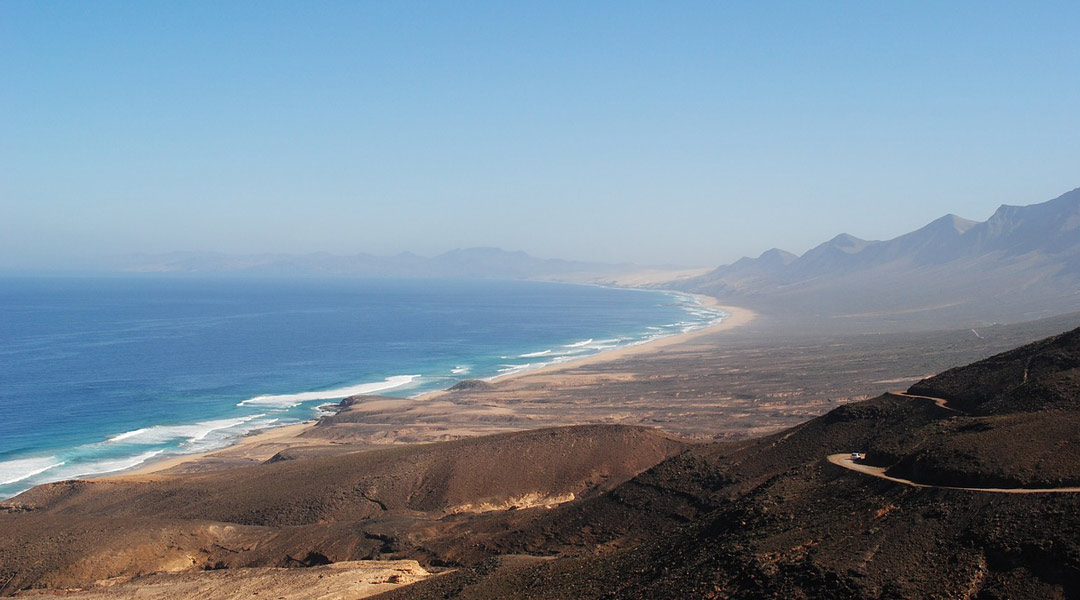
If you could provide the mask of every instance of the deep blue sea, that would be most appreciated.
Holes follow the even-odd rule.
[[[322,405],[359,392],[408,397],[447,387],[462,379],[495,377],[705,326],[724,314],[699,306],[693,297],[673,293],[533,282],[418,280],[226,280],[171,278],[6,278],[0,282],[0,497],[8,497],[39,483],[118,472],[158,457],[220,448],[252,430],[313,419]]]

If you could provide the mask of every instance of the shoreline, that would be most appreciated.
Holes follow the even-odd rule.
[[[721,305],[717,299],[710,296],[685,292],[677,292],[686,296],[695,297],[702,307],[722,311],[727,315],[719,322],[706,325],[700,328],[655,338],[567,360],[562,362],[545,364],[536,368],[491,377],[481,380],[496,384],[502,383],[527,376],[547,373],[564,368],[575,367],[614,361],[632,355],[654,353],[657,349],[684,343],[695,338],[728,328],[736,327],[751,322],[758,314],[746,308]],[[414,399],[425,399],[445,394],[448,390],[436,390],[416,395]]]
[[[310,447],[322,445],[320,440],[302,438],[304,433],[314,428],[318,418],[301,422],[253,431],[227,446],[203,452],[176,455],[153,459],[127,470],[90,478],[100,480],[141,478],[185,465],[193,467],[226,458],[239,464],[245,460],[255,464],[266,460],[281,450]],[[602,351],[597,353],[518,372],[495,376],[484,381],[497,386],[534,377],[542,377],[562,370],[612,362],[631,356],[655,354],[667,348],[688,344],[699,337],[746,325],[756,319],[757,313],[747,308],[723,305],[715,298],[707,295],[677,292],[695,298],[702,307],[723,311],[727,316],[720,321],[694,330],[664,336],[638,343]],[[401,399],[413,402],[425,402],[439,399],[453,392],[446,390],[435,390]]]

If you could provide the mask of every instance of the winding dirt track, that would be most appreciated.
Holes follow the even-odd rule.
[[[938,486],[918,483],[911,480],[893,477],[885,474],[888,467],[877,467],[855,463],[851,458],[851,453],[830,454],[826,459],[832,464],[867,475],[914,487],[997,493],[1018,494],[1059,493],[1080,493],[1080,487],[1042,488],[978,488],[968,487]],[[909,394],[903,391],[887,392],[893,396],[931,401],[941,408],[961,414],[964,413],[947,405],[947,400],[939,398]]]
[[[960,414],[964,414],[963,412],[947,405],[947,400],[933,397],[908,394],[904,391],[892,391],[887,393],[888,395],[905,398],[914,399],[919,399],[931,401],[939,407]]]
[[[877,467],[854,463],[850,457],[850,453],[831,454],[827,458],[829,462],[838,466],[867,475],[918,488],[932,488],[981,492],[1016,494],[1059,493],[1080,493],[1080,487],[1044,488],[981,488],[927,485],[919,483],[906,479],[892,477],[885,474],[887,467]]]

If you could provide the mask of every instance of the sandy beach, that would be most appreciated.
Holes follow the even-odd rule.
[[[523,377],[538,375],[567,368],[614,361],[636,355],[646,355],[676,345],[686,344],[700,337],[748,324],[755,319],[757,313],[745,308],[722,305],[714,297],[697,294],[683,293],[696,298],[703,307],[724,311],[728,316],[718,323],[691,331],[659,338],[642,343],[612,349],[591,355],[518,373],[509,374],[492,378],[492,382],[502,382]],[[437,397],[445,392],[436,390],[418,398]]]
[[[703,337],[717,334],[751,323],[757,315],[746,308],[720,305],[716,298],[694,294],[702,306],[724,311],[728,316],[718,323],[699,329],[610,350],[560,363],[495,378],[481,388],[464,393],[444,390],[431,392],[412,398],[374,397],[369,401],[343,409],[337,416],[273,428],[253,433],[227,447],[207,452],[173,456],[151,461],[133,470],[107,476],[103,479],[124,479],[166,472],[189,472],[211,470],[266,461],[281,453],[335,453],[377,448],[389,445],[440,441],[540,427],[603,422],[632,423],[635,419],[625,409],[606,414],[603,404],[591,410],[578,397],[590,386],[601,386],[613,376],[589,373],[590,368],[692,347]],[[573,396],[578,409],[568,411],[557,402],[538,411],[534,403],[542,404],[545,396],[551,399]]]

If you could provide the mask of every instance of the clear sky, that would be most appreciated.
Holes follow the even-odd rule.
[[[564,258],[714,266],[776,246],[800,253],[842,231],[867,238],[892,238],[947,213],[983,220],[1000,204],[1040,203],[1080,185],[1080,3],[1070,2],[388,2],[50,2],[0,1],[0,268],[62,266],[109,254],[197,249],[230,252],[436,253],[456,247],[487,245]]]

